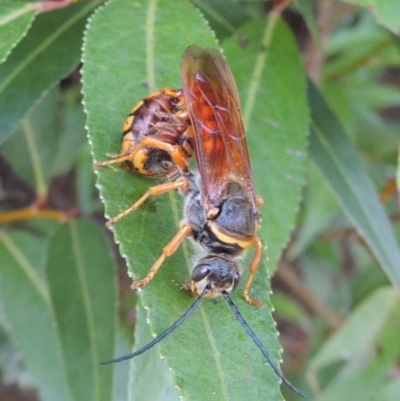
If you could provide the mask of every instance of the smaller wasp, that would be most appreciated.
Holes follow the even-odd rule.
[[[121,154],[111,155],[110,160],[95,163],[95,168],[113,164],[118,164],[130,171],[144,176],[174,180],[183,172],[187,172],[189,168],[188,163],[193,154],[193,137],[190,120],[187,112],[182,90],[175,90],[167,87],[150,95],[136,104],[124,123],[121,144]],[[110,220],[107,224],[111,225],[135,210],[151,195],[157,195],[180,187],[182,183],[177,184],[173,181],[152,187],[132,206]]]
[[[167,87],[150,95],[136,104],[124,123],[121,144],[121,154],[112,155],[110,160],[96,163],[95,167],[113,164],[121,164],[129,170],[142,175],[152,177],[163,177],[167,176],[173,178],[178,174],[178,168],[186,172],[188,168],[187,160],[193,155],[193,148],[190,121],[186,108],[182,90],[175,90]]]

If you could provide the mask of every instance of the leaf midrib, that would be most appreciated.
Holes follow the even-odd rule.
[[[147,79],[150,84],[150,87],[154,87],[155,81],[155,70],[154,47],[155,42],[154,38],[155,18],[158,0],[149,0],[146,24],[146,46],[147,52],[146,56],[147,70]],[[223,372],[222,365],[217,348],[215,339],[212,333],[211,328],[210,321],[204,308],[200,305],[201,318],[209,340],[215,362],[216,369],[220,380],[221,386],[225,399],[229,401],[229,395],[226,381]],[[170,193],[169,196],[173,217],[178,227],[180,223],[181,219],[178,209],[178,203],[176,193]],[[181,246],[188,271],[191,273],[191,264],[190,253],[187,241],[185,241]]]
[[[50,294],[42,280],[40,278],[33,266],[21,251],[15,244],[8,235],[4,232],[0,232],[0,240],[8,250],[27,277],[34,287],[39,295],[46,304],[49,308],[51,303],[50,298]]]
[[[14,10],[1,18],[0,19],[0,27],[5,25],[25,14],[29,12],[34,12],[35,8],[34,7],[31,3],[28,3],[21,7]]]
[[[98,355],[95,336],[95,324],[93,308],[92,299],[89,293],[88,284],[84,273],[85,269],[81,247],[82,242],[79,238],[76,222],[72,220],[69,226],[69,229],[71,238],[71,242],[77,273],[79,279],[81,291],[83,299],[83,303],[88,325],[88,329],[90,342],[92,362],[93,362],[95,390],[95,400],[100,399],[99,394],[100,386],[99,363],[97,356]]]

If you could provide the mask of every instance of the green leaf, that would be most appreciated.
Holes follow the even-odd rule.
[[[190,44],[195,43],[201,46],[215,46],[215,40],[207,25],[196,10],[183,1],[170,2],[165,0],[132,2],[121,0],[107,5],[94,16],[87,31],[83,67],[84,97],[88,120],[89,134],[95,161],[105,160],[107,153],[118,153],[122,123],[134,104],[151,92],[166,86],[180,88],[180,63],[184,49]],[[161,343],[159,347],[173,373],[175,382],[186,400],[206,399],[235,400],[267,398],[271,400],[281,399],[279,381],[253,343],[236,321],[224,301],[220,299],[214,303],[206,301],[195,314],[168,338]],[[178,230],[182,200],[176,193],[152,198],[139,210],[117,223],[113,229],[115,238],[134,278],[141,278],[145,276],[163,248]],[[140,292],[142,305],[147,309],[152,332],[159,333],[167,328],[187,310],[194,301],[173,283],[182,283],[189,278],[192,265],[192,253],[186,241],[179,251],[165,262],[151,283]],[[113,216],[130,206],[136,200],[154,183],[116,167],[98,169],[98,186],[105,203],[106,215]],[[241,299],[243,283],[233,296],[243,315],[278,362],[281,349],[277,341],[271,314],[264,268],[261,268],[251,292],[267,306],[257,311]],[[300,148],[294,138],[294,145],[284,149],[283,158],[304,160],[304,154],[294,156],[289,153]],[[301,173],[294,173],[294,177],[286,177],[282,187],[289,183],[299,189],[297,179]],[[252,58],[256,54],[252,48],[246,69],[253,69]],[[293,42],[289,42],[288,47],[292,63],[297,61],[293,56]],[[285,28],[279,25],[278,32],[284,32],[284,39],[290,38]],[[249,108],[252,118],[264,120]],[[272,254],[277,255],[284,244],[280,243]],[[228,61],[233,57],[227,45]],[[295,77],[301,82],[302,75],[299,71]],[[283,38],[278,44],[284,48],[286,44]],[[238,83],[241,88],[243,77],[238,76]],[[288,58],[279,65],[287,67]],[[287,238],[289,227],[286,227],[286,234],[279,236]],[[305,137],[305,122],[301,126]],[[256,90],[255,99],[261,99]],[[299,108],[306,107],[299,101]],[[263,176],[258,182],[265,183]],[[134,391],[143,391],[138,386]],[[104,41],[105,30],[108,37]],[[283,79],[278,82],[283,86]]]
[[[372,79],[371,74],[375,74],[385,67],[397,66],[399,62],[399,53],[395,45],[395,37],[385,29],[377,25],[371,14],[365,11],[358,14],[356,22],[345,24],[336,30],[329,42],[326,51],[326,55],[329,59],[329,62],[325,63],[323,69],[324,80],[330,79],[346,88],[345,82],[342,78],[347,77],[347,84],[350,88],[354,82],[365,80],[369,84]],[[362,74],[358,73],[361,69],[364,73]]]
[[[219,39],[228,37],[233,34],[236,28],[235,27],[241,26],[252,17],[256,18],[264,12],[263,5],[261,2],[239,2],[236,0],[213,1],[201,0],[190,0],[204,15]]]
[[[396,304],[397,299],[397,295],[396,291],[389,287],[383,287],[376,290],[360,305],[355,310],[341,328],[332,336],[312,359],[308,368],[314,371],[338,361],[348,361],[347,369],[353,371],[359,367],[360,360],[362,360],[372,352],[377,341],[378,337],[387,321]]]
[[[179,401],[179,391],[175,388],[171,372],[168,371],[165,360],[161,360],[157,349],[153,348],[145,353],[140,359],[131,364],[129,387],[129,401],[155,400],[172,401]],[[147,313],[139,304],[137,308],[136,322],[137,328],[135,331],[135,345],[134,349],[137,350],[148,344],[153,339],[151,333],[150,328],[146,323]],[[144,386],[140,383],[151,383],[151,385]],[[155,382],[154,377],[158,377]]]
[[[76,100],[71,99],[71,91],[61,92],[57,87],[49,90],[33,107],[14,132],[4,142],[1,153],[21,178],[34,187],[38,196],[42,198],[46,196],[52,178],[70,168],[73,162],[84,147],[88,147],[85,129],[85,117],[82,104]],[[93,185],[88,186],[92,192]],[[22,153],[26,157],[19,157]],[[62,95],[63,102],[59,101]]]
[[[43,401],[101,400],[111,400],[112,380],[110,372],[98,364],[114,350],[115,325],[115,286],[113,276],[113,262],[103,234],[95,224],[84,221],[74,221],[60,228],[51,242],[27,234],[17,233],[8,234],[0,232],[0,296],[10,328],[10,335],[15,345],[22,355],[27,367],[33,378]]]
[[[397,161],[396,176],[396,184],[397,188],[400,188],[400,146],[398,149]]]
[[[388,370],[388,361],[378,355],[373,362],[364,369],[358,371],[333,384],[324,390],[321,396],[317,397],[315,401],[336,401],[339,399],[356,399],[359,401],[371,401],[384,382],[385,376]],[[377,400],[382,401],[382,397]]]
[[[113,395],[112,400],[124,400],[129,401],[128,394],[128,388],[127,384],[129,380],[130,365],[121,363],[116,365],[115,366],[114,374]],[[120,329],[117,333],[115,351],[117,355],[123,355],[127,354],[131,352],[131,346],[128,346],[126,339]]]
[[[373,10],[375,17],[380,24],[391,30],[395,33],[400,34],[400,21],[398,17],[400,14],[400,5],[399,1],[395,0],[344,0],[348,3],[351,3],[370,8]]]
[[[73,163],[82,152],[84,148],[88,149],[87,137],[85,128],[86,118],[81,100],[81,85],[76,85],[61,92],[62,98],[62,103],[59,107],[63,113],[61,117],[61,123],[58,124],[61,126],[60,134],[58,139],[57,146],[53,151],[54,155],[54,160],[52,160],[51,167],[53,174],[59,174],[68,171]],[[43,141],[41,145],[46,145]],[[88,187],[93,188],[93,186]]]
[[[59,92],[57,88],[53,88],[40,99],[35,105],[17,128],[12,135],[7,138],[2,147],[2,153],[13,168],[24,181],[34,186],[38,195],[43,196],[47,193],[47,189],[53,174],[52,166],[56,159],[57,155],[59,128]],[[19,157],[22,153],[25,157]]]
[[[400,94],[398,90],[395,86],[372,82],[361,82],[354,85],[349,86],[349,92],[357,103],[366,104],[366,106],[376,109],[400,105]]]
[[[92,165],[92,156],[88,145],[79,159],[76,169],[76,188],[79,208],[81,215],[89,215],[95,212],[99,212],[103,210],[103,206],[99,198],[93,194],[96,181],[96,176],[94,173]]]
[[[305,192],[305,197],[302,210],[303,214],[302,223],[297,232],[294,243],[292,243],[285,257],[291,260],[301,256],[317,237],[321,233],[325,230],[331,220],[338,209],[338,205],[333,198],[328,188],[323,184],[323,180],[318,171],[310,161],[308,164],[307,185]]]
[[[315,5],[311,2],[307,0],[295,0],[293,3],[299,13],[300,13],[307,25],[307,27],[311,34],[313,39],[320,48],[322,48],[322,45],[316,17],[316,13],[314,11],[314,7]]]
[[[339,399],[356,399],[362,401],[369,401],[375,399],[383,399],[375,396],[381,392],[385,381],[389,380],[389,372],[396,365],[400,349],[400,344],[398,340],[400,307],[398,295],[392,288],[385,286],[375,291],[359,306],[355,310],[339,331],[326,343],[311,362],[312,367],[330,364],[337,360],[345,362],[317,400],[322,401],[333,401]]]
[[[400,379],[397,379],[397,380],[390,383],[383,387],[381,393],[374,399],[371,401],[397,401],[398,395],[400,392]]]
[[[274,313],[280,317],[292,322],[294,322],[301,326],[305,331],[310,331],[312,324],[311,318],[309,316],[301,305],[299,305],[298,301],[294,299],[287,294],[279,291],[275,291],[271,296],[271,300],[274,306]]]
[[[394,236],[392,228],[380,202],[372,183],[367,175],[357,154],[338,121],[314,86],[310,83],[309,90],[309,96],[313,121],[310,148],[311,157],[330,187],[338,201],[350,220],[366,243],[388,277],[396,287],[400,289],[400,252]]]
[[[85,220],[72,221],[61,227],[52,240],[49,250],[47,265],[47,273],[50,292],[59,337],[60,347],[70,394],[72,400],[111,400],[112,388],[112,375],[110,370],[100,366],[100,362],[108,358],[114,348],[116,324],[115,317],[116,294],[113,269],[114,265],[110,250],[102,232],[96,224]]]
[[[79,60],[82,34],[88,13],[97,6],[98,2],[93,1],[85,4],[73,5],[61,10],[42,14],[36,18],[28,35],[22,39],[4,64],[0,65],[0,142],[11,132],[15,129],[18,124],[41,94],[50,86],[70,72],[77,64]]]
[[[65,375],[63,360],[59,346],[59,340],[52,309],[50,295],[46,284],[44,267],[48,242],[26,234],[7,234],[1,231],[0,236],[0,294],[10,329],[10,333],[14,343],[23,356],[28,369],[32,375],[44,401],[70,401],[68,386]]]
[[[272,34],[266,20],[262,19],[248,23],[236,33],[234,37],[223,44],[228,60],[236,79],[242,101],[242,106],[254,176],[256,192],[264,198],[265,203],[261,208],[263,219],[260,234],[266,246],[267,267],[271,271],[275,269],[282,250],[288,241],[294,226],[301,198],[302,189],[305,182],[305,166],[308,135],[309,114],[306,96],[306,83],[301,61],[294,38],[286,25],[278,23]]]
[[[1,39],[0,46],[0,63],[2,63],[7,57],[13,48],[26,33],[30,27],[35,16],[35,12],[30,5],[25,2],[16,0],[3,0],[0,6],[0,35]]]

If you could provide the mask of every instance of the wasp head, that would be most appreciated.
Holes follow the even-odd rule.
[[[232,291],[238,284],[240,276],[238,266],[231,258],[219,255],[211,254],[199,260],[192,272],[191,282],[190,287],[193,294],[198,295],[202,294],[205,288],[208,287],[207,297],[215,297],[220,295],[223,291],[228,292]]]

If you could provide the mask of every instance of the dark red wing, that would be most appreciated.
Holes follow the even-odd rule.
[[[230,69],[223,57],[216,49],[209,48],[205,49],[192,45],[187,48],[183,56],[181,70],[184,94],[194,130],[196,160],[201,178],[203,203],[207,210],[220,205],[227,182],[232,180],[241,184],[242,188],[246,189],[249,199],[256,209],[254,190],[246,139],[241,115],[240,102],[236,85]]]

